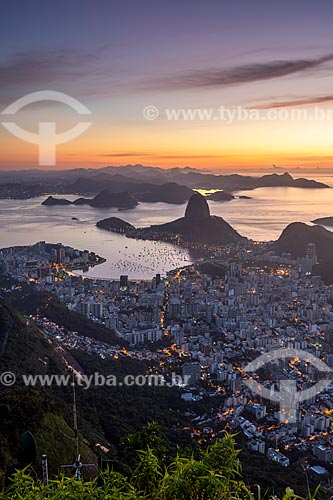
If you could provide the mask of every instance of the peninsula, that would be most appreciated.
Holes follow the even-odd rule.
[[[105,219],[98,222],[97,227],[115,232],[121,232],[130,237],[155,240],[158,239],[164,240],[168,237],[174,237],[178,236],[182,241],[204,244],[210,244],[223,245],[245,241],[247,240],[243,237],[230,225],[223,218],[211,215],[207,201],[200,193],[195,192],[191,197],[187,205],[184,217],[175,220],[161,225],[154,225],[147,228],[137,228],[120,219],[116,218]]]
[[[315,219],[312,221],[311,222],[315,224],[329,227],[333,227],[333,217],[321,217],[323,218],[319,218]]]

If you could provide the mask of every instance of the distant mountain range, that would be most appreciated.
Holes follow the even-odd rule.
[[[106,167],[96,172],[87,171],[82,175],[78,176],[75,182],[69,186],[73,190],[99,190],[101,186],[111,188],[104,183],[110,184],[113,190],[119,190],[119,184],[127,184],[126,190],[130,192],[135,192],[138,188],[138,184],[148,184],[146,190],[151,190],[151,185],[160,185],[170,183],[176,183],[191,189],[195,188],[212,189],[220,189],[230,192],[232,191],[254,189],[260,187],[276,187],[280,186],[289,187],[314,188],[327,188],[328,186],[319,182],[302,178],[294,179],[289,173],[279,174],[274,173],[260,177],[245,176],[240,174],[220,175],[205,173],[191,169],[163,169],[135,165],[137,166],[117,167]]]
[[[76,169],[64,171],[27,171],[3,172],[0,187],[0,198],[12,197],[25,198],[40,195],[47,192],[71,194],[94,195],[105,189],[114,192],[127,192],[135,197],[136,201],[145,201],[149,202],[162,201],[168,203],[183,203],[189,200],[193,189],[216,189],[231,193],[241,190],[250,190],[262,187],[296,187],[314,189],[328,188],[329,186],[319,182],[302,178],[295,179],[288,173],[280,174],[274,173],[258,177],[237,174],[219,175],[194,169],[188,167],[165,169],[140,165],[128,165],[118,167],[110,166],[98,169]]]
[[[138,202],[161,202],[173,204],[182,204],[188,201],[193,193],[193,189],[215,189],[219,191],[207,195],[207,199],[214,201],[229,201],[235,198],[232,192],[240,190],[251,190],[260,187],[297,187],[313,189],[321,189],[330,187],[317,181],[300,178],[295,180],[289,173],[279,174],[275,173],[258,177],[245,176],[237,174],[225,175],[216,175],[187,168],[162,169],[138,165],[132,166],[120,167],[107,167],[100,169],[81,169],[62,172],[59,178],[51,176],[54,183],[54,192],[69,194],[81,194],[87,196],[98,195],[89,199],[83,198],[70,202],[65,199],[58,199],[51,196],[42,203],[46,205],[88,205],[98,207],[134,208]],[[12,186],[0,184],[0,197],[11,197],[11,188],[15,197],[29,198],[29,187],[24,184],[20,187],[16,184]],[[37,196],[43,188],[42,173],[39,179],[39,192],[35,185],[31,186],[31,196]],[[52,183],[49,177],[44,189],[52,193]]]

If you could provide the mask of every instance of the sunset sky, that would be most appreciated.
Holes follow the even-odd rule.
[[[164,167],[185,166],[214,169],[269,167],[274,164],[284,167],[333,167],[333,2],[329,0],[282,0],[278,2],[259,0],[166,0],[33,0],[29,1],[1,0],[0,112],[17,99],[32,92],[47,90],[63,92],[78,99],[91,111],[91,128],[78,138],[57,147],[57,168],[89,167],[135,163]],[[309,120],[280,119],[274,121],[236,120],[229,125],[216,118],[172,121],[167,119],[165,109],[218,109],[221,105],[231,110],[237,107],[288,110],[302,108],[309,111]],[[25,129],[36,132],[40,121],[55,121],[59,132],[66,131],[78,122],[78,114],[62,104],[43,102],[23,108],[12,120]],[[0,169],[38,168],[38,148],[12,135],[0,124]],[[142,112],[149,105],[159,109],[159,117],[153,121],[145,119]],[[332,112],[324,118],[313,120],[314,106]],[[0,122],[8,121],[8,117],[0,116]]]

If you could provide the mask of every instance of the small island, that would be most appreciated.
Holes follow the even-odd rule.
[[[53,196],[49,196],[46,200],[44,200],[41,204],[45,206],[64,205],[71,205],[72,203],[72,202],[66,199],[62,198],[54,198]]]
[[[107,218],[97,222],[96,226],[101,229],[107,230],[113,232],[121,233],[122,234],[126,233],[130,230],[135,230],[135,227],[127,222],[120,219],[116,217],[110,217],[112,218]]]
[[[219,202],[230,201],[233,199],[235,199],[235,196],[226,192],[222,190],[219,190],[206,196],[206,200],[215,201]]]

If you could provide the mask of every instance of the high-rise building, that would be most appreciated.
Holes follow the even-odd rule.
[[[90,313],[90,303],[88,302],[81,302],[80,305],[80,312],[85,316],[89,317]]]
[[[328,329],[325,333],[325,341],[327,344],[326,353],[329,354],[333,354],[333,331],[332,329]]]
[[[199,381],[201,376],[201,368],[200,363],[196,362],[192,362],[194,363],[185,363],[182,367],[182,377],[188,376],[189,377],[188,381],[190,382],[188,383],[194,383]]]
[[[89,261],[89,252],[88,250],[84,250],[82,253],[82,260],[84,263],[88,263]]]
[[[316,245],[313,243],[308,243],[307,247],[306,248],[306,256],[310,259],[311,259],[313,264],[317,264],[317,258],[316,249]]]
[[[63,247],[59,246],[57,248],[57,256],[56,260],[58,264],[63,264],[65,261],[65,249]]]
[[[127,288],[128,286],[128,276],[126,275],[121,275],[120,278],[120,287],[123,288]]]
[[[90,304],[90,312],[93,316],[97,318],[101,318],[103,315],[103,304],[99,302],[95,302]]]

